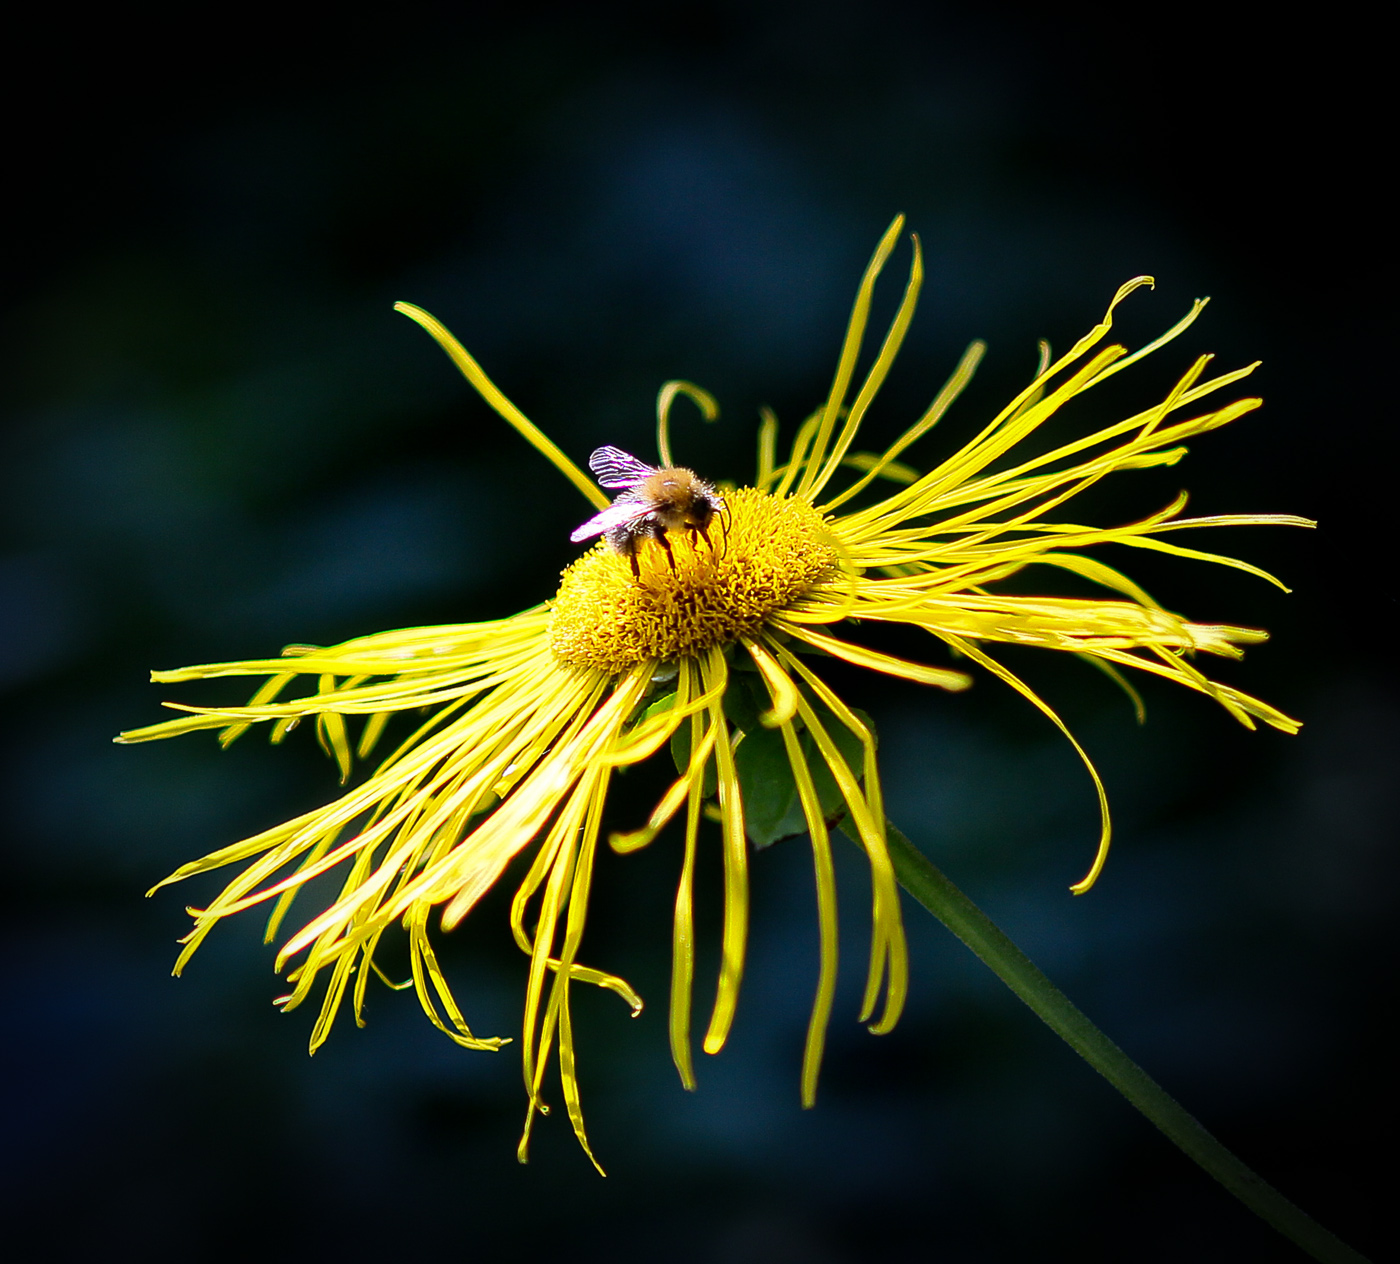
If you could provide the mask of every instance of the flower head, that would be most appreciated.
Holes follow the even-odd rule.
[[[903,228],[899,218],[885,234],[861,282],[830,393],[778,460],[776,418],[764,414],[755,484],[712,494],[717,518],[706,531],[658,520],[645,533],[601,539],[566,570],[553,600],[501,621],[390,631],[329,647],[289,646],[280,657],[154,673],[162,683],[220,676],[266,677],[245,707],[172,707],[188,715],[121,735],[129,743],[212,727],[225,746],[255,724],[268,724],[274,743],[306,719],[343,774],[376,751],[389,718],[428,707],[428,715],[365,779],[329,804],[181,867],[166,883],[235,863],[246,866],[196,918],[175,969],[177,973],[220,919],[270,901],[269,941],[307,881],[337,870],[340,895],[287,938],[276,956],[293,987],[281,1004],[294,1009],[324,985],[312,1050],[324,1040],[348,990],[358,1022],[382,936],[400,926],[406,934],[414,989],[430,1021],[467,1049],[498,1049],[506,1040],[474,1035],[437,961],[428,930],[433,916],[450,931],[526,849],[533,849],[511,906],[510,929],[529,962],[521,1040],[528,1102],[522,1161],[556,1044],[562,1096],[579,1142],[588,1150],[575,1065],[569,991],[580,982],[613,990],[639,1013],[642,1002],[626,981],[582,960],[585,922],[603,811],[613,773],[671,748],[678,774],[642,827],[608,840],[619,853],[640,849],[678,816],[685,823],[674,919],[670,1039],[681,1081],[692,1088],[693,880],[704,820],[717,820],[725,874],[721,967],[701,1047],[718,1053],[730,1032],[744,970],[750,846],[805,832],[811,839],[821,940],[820,969],[800,1079],[804,1104],[812,1104],[837,972],[836,897],[829,832],[838,823],[862,848],[871,870],[872,936],[861,1018],[878,1034],[895,1025],[906,995],[908,964],[871,724],[823,681],[821,655],[944,690],[971,684],[964,671],[901,659],[850,638],[869,622],[912,624],[1021,692],[1073,742],[1099,794],[1103,825],[1095,858],[1074,892],[1086,891],[1101,871],[1109,842],[1108,802],[1096,771],[1056,713],[995,656],[997,642],[1039,646],[1087,658],[1131,691],[1124,668],[1161,676],[1211,697],[1242,723],[1296,731],[1297,723],[1261,701],[1211,679],[1193,661],[1198,653],[1235,658],[1264,632],[1185,620],[1088,550],[1108,543],[1219,563],[1272,579],[1246,563],[1168,542],[1170,533],[1212,526],[1310,523],[1278,514],[1183,518],[1185,496],[1139,522],[1099,529],[1059,517],[1064,504],[1111,472],[1175,464],[1186,441],[1258,407],[1257,398],[1197,407],[1254,367],[1206,379],[1209,357],[1200,357],[1162,400],[1125,419],[1047,448],[1032,441],[1069,402],[1173,340],[1204,306],[1137,352],[1105,343],[1117,304],[1151,279],[1140,276],[1117,291],[1103,320],[1058,360],[1045,348],[1036,378],[966,445],[922,473],[900,459],[935,426],[970,378],[985,348],[974,342],[926,412],[880,455],[856,450],[855,439],[909,328],[923,275],[917,237],[903,300],[863,380],[855,381],[874,285]],[[485,399],[558,468],[599,512],[581,535],[640,520],[637,505],[610,510],[608,497],[501,393],[449,332],[421,308],[399,304],[439,342]],[[1002,593],[999,582],[1032,566],[1047,580],[1066,570],[1106,592],[1094,598]],[[690,383],[667,383],[658,402],[660,459],[670,468],[669,409],[680,393],[714,417],[714,400]]]

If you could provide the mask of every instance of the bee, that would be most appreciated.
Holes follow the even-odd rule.
[[[615,551],[629,559],[634,577],[641,580],[636,550],[647,537],[656,541],[666,552],[673,572],[674,560],[666,531],[685,528],[696,531],[712,546],[707,530],[714,516],[727,508],[715,487],[685,467],[656,468],[613,446],[602,446],[593,452],[588,461],[602,488],[622,490],[612,504],[574,531],[570,539],[576,543],[601,534]]]

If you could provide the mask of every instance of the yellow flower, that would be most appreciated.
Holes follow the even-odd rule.
[[[555,599],[502,621],[399,630],[327,647],[289,646],[280,657],[154,673],[161,683],[222,676],[266,676],[246,707],[174,707],[188,716],[121,735],[129,743],[214,727],[225,746],[255,723],[269,723],[274,743],[307,719],[347,780],[355,757],[368,758],[395,713],[431,712],[364,781],[325,806],[183,866],[166,883],[235,863],[248,866],[194,919],[176,973],[219,920],[271,900],[270,941],[305,883],[339,868],[340,896],[284,941],[276,959],[294,988],[281,1004],[291,1010],[326,981],[311,1050],[324,1041],[348,988],[358,1022],[381,936],[399,924],[406,930],[414,990],[430,1020],[465,1048],[497,1049],[506,1041],[473,1034],[437,962],[427,928],[435,907],[450,931],[526,848],[535,848],[511,907],[511,930],[529,961],[521,1042],[529,1108],[518,1155],[524,1160],[534,1115],[546,1112],[544,1075],[556,1041],[562,1098],[586,1152],[569,1003],[576,982],[612,989],[638,1012],[642,1002],[626,982],[580,960],[601,817],[613,772],[671,748],[679,774],[642,828],[609,839],[620,853],[640,848],[683,812],[684,841],[674,919],[670,1044],[683,1083],[693,1088],[691,1021],[694,952],[692,886],[703,818],[718,819],[725,878],[721,968],[702,1048],[714,1054],[725,1044],[739,995],[749,916],[748,845],[804,831],[811,837],[821,944],[819,977],[801,1072],[802,1103],[812,1105],[837,972],[837,913],[829,831],[838,821],[861,846],[870,865],[873,933],[861,1017],[877,1034],[893,1027],[906,997],[907,954],[870,724],[823,683],[813,653],[947,690],[971,683],[961,671],[897,659],[832,631],[861,622],[912,623],[1021,692],[1074,742],[1056,713],[984,647],[1000,641],[1074,652],[1130,688],[1120,669],[1144,670],[1207,694],[1248,727],[1257,719],[1290,733],[1299,725],[1268,705],[1207,677],[1192,661],[1199,652],[1235,658],[1264,632],[1188,622],[1086,550],[1109,543],[1217,562],[1263,576],[1249,564],[1167,542],[1165,535],[1193,527],[1311,523],[1278,514],[1182,518],[1185,496],[1139,522],[1103,529],[1058,519],[1059,507],[1112,471],[1175,464],[1187,438],[1220,427],[1259,405],[1252,397],[1198,411],[1198,402],[1245,377],[1253,366],[1203,381],[1209,357],[1200,357],[1162,400],[1131,417],[1045,449],[1030,442],[1069,402],[1179,336],[1204,304],[1140,351],[1104,344],[1116,306],[1149,277],[1122,286],[1102,321],[1058,360],[1045,348],[1036,378],[968,443],[922,475],[899,459],[933,428],[968,381],[985,348],[975,342],[925,413],[881,455],[855,450],[855,438],[909,328],[923,273],[917,237],[903,302],[852,399],[874,283],[903,230],[901,217],[886,232],[862,280],[828,399],[799,427],[786,460],[776,457],[777,419],[764,414],[754,486],[724,491],[718,532],[675,531],[626,559],[602,540],[565,571]],[[421,308],[398,305],[437,340],[483,396],[601,510],[608,497],[498,390],[450,333]],[[1005,595],[996,584],[1029,566],[1070,572],[1108,592],[1103,598]],[[668,383],[658,403],[660,457],[669,466],[668,408],[681,392],[715,416],[713,400],[690,383]],[[1074,743],[1099,793],[1103,833],[1080,893],[1098,877],[1109,842],[1108,800],[1084,750]],[[837,492],[832,479],[850,469],[858,476]]]

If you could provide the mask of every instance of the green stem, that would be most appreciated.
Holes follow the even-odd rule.
[[[940,871],[892,824],[887,823],[888,844],[897,879],[908,893],[969,947],[1013,992],[1176,1145],[1250,1209],[1318,1261],[1328,1264],[1366,1264],[1365,1258],[1330,1233],[1276,1191],[1222,1145],[1086,1017],[975,904]]]

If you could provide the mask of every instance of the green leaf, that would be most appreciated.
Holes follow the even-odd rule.
[[[673,689],[669,692],[656,698],[648,704],[642,712],[640,719],[645,720],[672,709],[676,702],[677,691]]]
[[[734,730],[734,756],[744,810],[745,832],[755,847],[762,849],[784,839],[807,833],[807,824],[781,732],[764,728],[759,717],[772,706],[766,687],[755,673],[741,677],[733,674],[723,700],[724,713]],[[832,824],[846,813],[846,806],[838,786],[810,734],[795,720],[799,743],[811,772],[823,816]],[[863,779],[863,749],[861,741],[804,687],[803,692],[858,783]],[[684,722],[671,739],[671,753],[679,772],[684,774],[689,764],[691,745],[689,724]],[[703,796],[709,799],[717,790],[716,766],[713,757],[706,765]],[[670,697],[648,707],[647,716],[669,704]],[[858,711],[859,718],[874,730],[868,716]]]
[[[765,687],[756,673],[741,677],[731,676],[723,701],[723,710],[738,731],[751,733],[761,728],[759,715],[770,708],[771,703]]]
[[[808,759],[824,818],[831,824],[846,813],[846,805],[838,786],[810,733],[804,733],[802,737],[803,750]],[[811,700],[820,721],[857,782],[863,781],[864,755],[862,742],[831,712],[816,700]],[[860,718],[869,725],[869,719],[861,713]]]
[[[691,741],[691,722],[688,718],[683,720],[670,739],[670,749],[678,774],[685,775],[689,767],[692,746]],[[712,753],[706,764],[703,781],[702,798],[709,798],[716,793],[718,784],[716,763]]]
[[[746,733],[735,749],[735,759],[743,805],[746,833],[755,846],[761,849],[783,839],[805,832],[806,824],[781,733],[757,726]]]
[[[751,693],[747,699],[726,700],[726,709],[739,724],[741,716],[751,724],[734,751],[743,800],[746,832],[756,848],[762,849],[774,843],[807,832],[807,824],[781,732],[763,728],[758,721],[759,707]],[[830,823],[844,815],[847,807],[836,782],[810,733],[801,732],[798,741],[810,769],[823,817]],[[858,783],[863,777],[863,748],[860,739],[819,702],[808,699]],[[765,691],[762,701],[765,710],[768,702]]]

